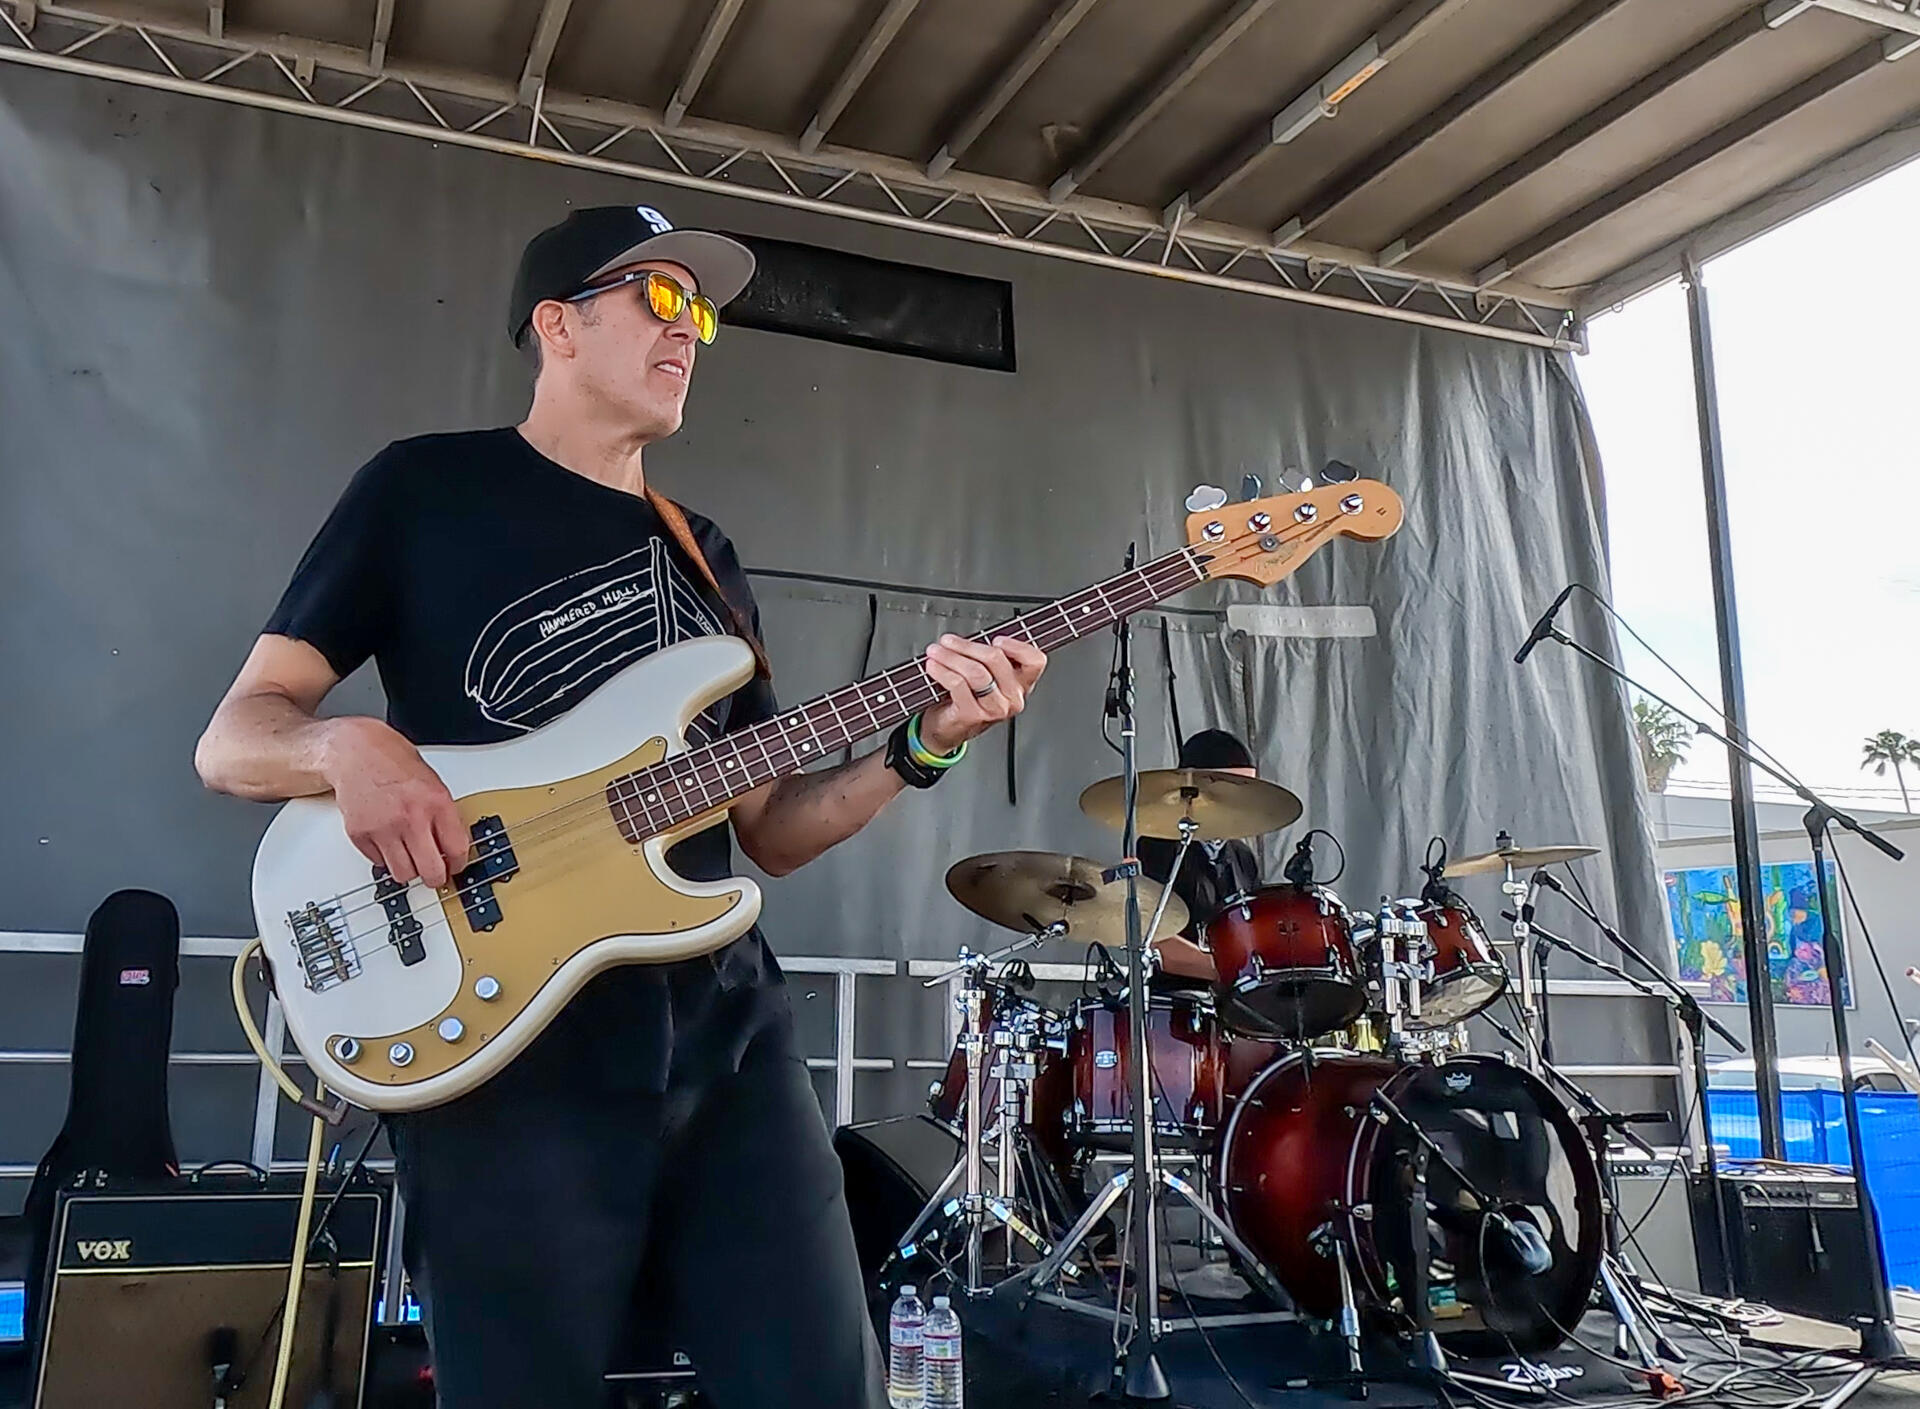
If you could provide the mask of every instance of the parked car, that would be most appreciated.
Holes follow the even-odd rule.
[[[1841,1080],[1839,1060],[1831,1055],[1781,1057],[1775,1061],[1782,1090],[1839,1089]],[[1884,1061],[1874,1056],[1854,1056],[1852,1060],[1855,1090],[1898,1092],[1906,1089],[1898,1074]],[[1756,1064],[1750,1057],[1709,1063],[1709,1080],[1711,1087],[1729,1089],[1754,1089]]]

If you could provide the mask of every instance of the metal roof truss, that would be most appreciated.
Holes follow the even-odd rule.
[[[1278,246],[1270,233],[1192,218],[1184,206],[1169,213],[1063,192],[1059,196],[1014,182],[951,169],[934,176],[923,165],[830,146],[821,141],[834,101],[800,141],[690,118],[685,107],[705,68],[697,62],[668,113],[548,91],[543,73],[567,4],[547,0],[536,42],[517,83],[461,72],[394,65],[385,54],[393,0],[381,0],[367,49],[235,31],[220,0],[210,0],[204,30],[129,5],[72,6],[0,0],[0,60],[574,166],[1121,270],[1545,347],[1576,349],[1582,339],[1566,300],[1510,283],[1485,289],[1298,239]],[[721,33],[739,7],[723,3],[714,13]]]

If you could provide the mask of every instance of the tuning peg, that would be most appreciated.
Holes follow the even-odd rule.
[[[1262,491],[1262,481],[1260,476],[1252,473],[1243,474],[1241,489],[1241,498],[1243,502],[1250,501],[1259,497]]]
[[[1321,479],[1323,483],[1345,483],[1359,478],[1359,471],[1341,460],[1329,460],[1323,468]]]
[[[1207,484],[1200,484],[1195,487],[1185,500],[1185,506],[1190,513],[1200,513],[1219,508],[1228,502],[1228,497],[1223,488]]]

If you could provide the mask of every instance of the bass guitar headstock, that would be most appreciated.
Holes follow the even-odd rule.
[[[1268,587],[1288,576],[1329,540],[1343,536],[1372,541],[1387,538],[1400,529],[1404,516],[1402,501],[1395,491],[1378,480],[1356,479],[1297,492],[1227,503],[1224,491],[1203,485],[1188,498],[1187,538],[1208,579],[1236,578]]]

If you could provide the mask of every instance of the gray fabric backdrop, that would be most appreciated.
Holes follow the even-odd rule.
[[[1386,545],[1331,545],[1277,591],[1201,588],[1165,616],[1184,724],[1236,727],[1349,853],[1339,890],[1357,904],[1410,890],[1429,834],[1477,851],[1503,827],[1527,841],[1592,840],[1607,854],[1584,872],[1604,911],[1663,935],[1624,697],[1552,647],[1518,670],[1507,660],[1536,612],[1570,577],[1605,586],[1598,477],[1569,363],[1545,352],[667,190],[541,164],[44,73],[7,70],[0,78],[0,690],[4,703],[1,930],[74,932],[107,890],[144,884],[174,896],[189,934],[251,934],[245,877],[267,810],[202,793],[191,769],[191,745],[303,546],[352,470],[391,437],[514,420],[525,406],[528,376],[502,334],[504,292],[521,242],[572,204],[647,199],[674,217],[1006,279],[1014,285],[1020,370],[1003,375],[737,329],[702,356],[685,431],[648,458],[664,489],[721,521],[753,567],[876,578],[916,590],[882,592],[871,662],[862,662],[869,604],[864,590],[764,577],[757,581],[779,689],[791,701],[909,655],[936,631],[1004,616],[941,588],[1056,595],[1114,570],[1130,538],[1151,554],[1176,546],[1188,487],[1343,458],[1405,496],[1407,527]],[[1081,787],[1116,768],[1098,723],[1106,642],[1062,652],[1017,734],[1019,806],[1008,805],[1003,734],[935,795],[906,798],[864,835],[771,889],[765,926],[788,953],[934,958],[988,937],[941,889],[946,866],[975,851],[1034,846],[1111,856],[1115,843],[1074,809]],[[1568,1054],[1588,1062],[1667,1060],[1659,1014],[1632,1001],[1571,1000],[1561,1021]],[[22,996],[0,1047],[65,1045],[71,989],[67,968],[9,957],[0,988]],[[938,1045],[938,1005],[893,980],[863,1005],[862,1056],[928,1056]],[[1375,634],[1327,638],[1227,631],[1221,608],[1248,603],[1372,609]],[[1172,757],[1160,615],[1140,633],[1144,761]],[[32,1159],[59,1115],[0,1070],[1,1161]],[[198,1003],[178,1047],[238,1046],[213,1002]],[[863,1081],[863,1112],[903,1108],[918,1077]],[[341,708],[377,708],[375,683],[358,677],[338,695]],[[1603,623],[1577,610],[1570,622],[1601,642]],[[1498,892],[1480,884],[1471,895],[1491,917]]]

